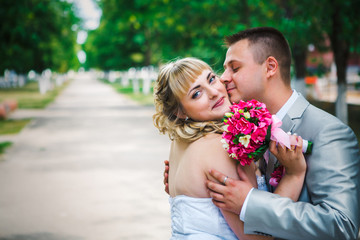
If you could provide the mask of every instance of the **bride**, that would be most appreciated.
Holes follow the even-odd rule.
[[[217,169],[221,172],[226,173],[229,178],[239,179],[236,169],[237,162],[229,157],[220,143],[223,124],[221,120],[225,113],[229,111],[230,102],[225,87],[207,63],[195,58],[184,58],[167,64],[160,71],[154,91],[156,111],[153,117],[154,124],[162,134],[167,133],[172,141],[169,158],[170,166],[168,177],[168,192],[170,196],[169,200],[171,209],[172,239],[204,239],[208,240],[217,239],[269,239],[269,237],[254,235],[245,235],[243,231],[243,223],[236,214],[221,210],[214,205],[205,184],[207,179],[215,180],[209,174],[210,169]],[[275,193],[285,197],[289,197],[296,202],[300,193],[306,169],[306,164],[300,146],[290,150],[281,147],[272,142],[270,149],[284,166],[286,170],[285,176],[276,189]],[[256,173],[256,167],[254,163],[249,166],[242,167],[246,175],[240,177],[249,179],[254,187],[258,187]],[[262,182],[260,188],[267,188]],[[301,142],[300,137],[292,136],[297,139]],[[292,154],[288,154],[291,150]]]

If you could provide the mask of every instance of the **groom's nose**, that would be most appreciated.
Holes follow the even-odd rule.
[[[220,77],[220,81],[224,84],[229,84],[227,83],[231,82],[231,76],[229,71],[225,69],[225,70],[221,76]]]

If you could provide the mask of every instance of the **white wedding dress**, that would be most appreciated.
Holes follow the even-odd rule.
[[[228,225],[219,209],[213,203],[211,198],[194,198],[183,195],[179,195],[174,198],[170,197],[169,200],[171,212],[171,221],[172,235],[171,240],[224,240],[237,240],[236,236]],[[258,189],[267,190],[263,177],[257,178],[258,184]]]

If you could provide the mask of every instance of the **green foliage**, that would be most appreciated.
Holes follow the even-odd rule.
[[[19,0],[15,1],[0,1],[0,20],[1,24],[0,31],[0,50],[1,54],[0,69],[0,73],[7,69],[14,70],[19,73],[26,73],[31,70],[40,72],[47,68],[51,69],[58,72],[65,72],[72,68],[79,68],[79,63],[76,56],[76,39],[77,33],[71,29],[79,23],[79,19],[74,14],[73,5],[66,1],[38,0]]]
[[[239,13],[238,9],[244,8],[248,1],[217,1],[205,0],[199,1],[181,0],[154,0],[150,1],[144,0],[130,1],[101,0],[100,4],[103,14],[99,28],[89,33],[89,37],[85,47],[89,62],[87,66],[107,70],[111,69],[120,70],[135,66],[154,65],[179,57],[194,56],[200,58],[213,65],[217,69],[222,69],[225,48],[221,48],[223,36],[242,29],[248,26],[244,22],[248,22],[248,16]]]
[[[307,0],[300,1],[292,0],[284,1],[276,0],[272,1],[252,0],[231,0],[225,1],[215,0],[201,0],[197,1],[185,0],[136,0],[132,1],[118,0],[98,0],[103,13],[99,28],[89,33],[89,37],[85,47],[88,58],[87,67],[108,70],[120,70],[132,67],[148,65],[157,65],[179,57],[195,56],[202,59],[212,65],[216,71],[221,71],[226,49],[222,47],[224,36],[237,32],[246,28],[260,26],[272,26],[282,31],[289,41],[295,61],[295,73],[300,77],[304,77],[306,73],[306,60],[307,46],[312,42],[320,51],[327,51],[330,46],[325,40],[329,37],[331,27],[330,23],[338,6],[344,25],[344,38],[349,39],[351,51],[359,51],[359,20],[357,11],[360,7],[358,0],[321,0],[317,1]]]
[[[222,37],[250,27],[263,26],[274,26],[285,34],[291,46],[295,62],[295,73],[300,76],[306,73],[305,65],[307,46],[311,43],[321,50],[328,50],[330,46],[325,40],[332,36],[338,36],[352,52],[360,52],[360,22],[358,15],[360,0],[321,0],[317,1],[307,0],[300,1],[292,0],[285,1],[239,0],[201,0],[197,1],[185,0],[96,0],[103,12],[99,28],[88,32],[88,40],[82,47],[87,55],[86,68],[97,68],[103,70],[120,70],[147,65],[157,65],[179,57],[195,56],[202,59],[212,65],[216,71],[221,70],[225,54]],[[81,47],[76,45],[76,31],[81,24],[75,14],[75,5],[65,0],[19,0],[15,1],[0,1],[0,50],[1,54],[0,73],[5,69],[13,69],[21,74],[33,69],[39,72],[47,67],[59,72],[64,72],[71,68],[77,69],[80,65],[75,54]],[[338,19],[338,27],[334,28],[334,19]]]

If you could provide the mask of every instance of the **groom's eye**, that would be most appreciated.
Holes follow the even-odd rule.
[[[237,72],[239,69],[239,67],[235,67],[237,68],[232,68],[232,70],[233,72]]]

